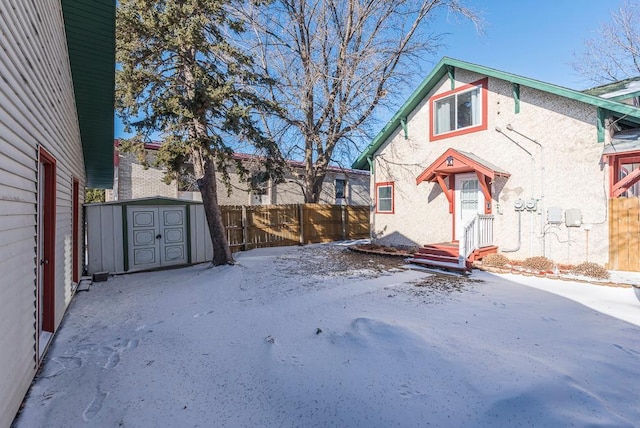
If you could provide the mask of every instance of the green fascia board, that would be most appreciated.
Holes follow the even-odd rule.
[[[438,82],[448,73],[449,67],[453,67],[463,69],[487,76],[499,79],[515,84],[528,87],[588,104],[613,112],[625,115],[627,119],[634,118],[640,124],[640,109],[635,107],[584,93],[579,91],[501,71],[487,67],[449,58],[444,56],[398,111],[394,115],[380,132],[360,155],[352,165],[353,169],[367,170],[368,166],[367,159],[373,156],[376,152],[400,125],[401,118],[408,117],[413,110],[417,107]]]
[[[115,24],[116,0],[61,0],[77,111],[84,158],[87,187],[96,188],[113,188],[113,182],[115,69]]]
[[[146,206],[153,205],[151,206],[164,205],[202,205],[203,201],[196,201],[184,199],[161,197],[147,197],[145,198],[129,199],[114,201],[85,204],[83,206],[103,206],[107,205],[112,206]]]

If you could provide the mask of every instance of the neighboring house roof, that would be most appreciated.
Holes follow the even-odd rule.
[[[587,94],[597,96],[615,101],[618,101],[630,98],[636,96],[640,96],[640,76],[610,83],[585,90],[583,92]]]
[[[640,129],[634,129],[630,130],[624,131],[615,134],[612,139],[610,144],[606,145],[603,151],[603,156],[608,156],[636,151],[640,151]]]
[[[368,171],[357,170],[339,167],[337,166],[328,166],[327,171],[329,172],[350,174],[363,175],[369,175]],[[287,160],[286,163],[290,168],[303,168],[306,166],[303,162],[291,160]],[[248,159],[246,160],[258,159],[259,157],[254,155],[238,153],[235,153],[234,156],[237,159]]]
[[[368,161],[389,137],[400,127],[407,117],[422,101],[427,95],[440,81],[447,74],[454,74],[456,68],[463,69],[510,82],[516,85],[521,85],[592,105],[599,108],[625,116],[626,119],[640,124],[640,109],[629,105],[559,86],[486,67],[450,58],[444,56],[409,98],[390,120],[352,165],[353,169],[368,169]]]
[[[62,7],[80,131],[84,157],[87,187],[98,188],[111,188],[113,184],[113,147],[114,125],[115,63],[115,0],[62,0]]]
[[[359,175],[369,175],[368,171],[357,170],[344,168],[336,166],[329,166],[327,169],[328,172],[339,173],[343,173],[348,175],[352,174]],[[234,153],[234,158],[241,160],[259,160],[263,158],[260,156],[242,153]],[[159,150],[163,144],[160,142],[150,142],[144,144],[145,149],[150,150]],[[299,161],[287,160],[286,163],[290,168],[304,168],[304,163]],[[118,144],[118,140],[116,140],[116,148]]]

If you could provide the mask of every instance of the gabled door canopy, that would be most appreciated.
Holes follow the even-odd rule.
[[[456,150],[449,148],[418,176],[416,180],[417,185],[424,181],[437,182],[450,203],[450,213],[453,209],[453,189],[447,187],[444,179],[462,173],[468,173],[472,172],[476,173],[478,180],[486,201],[491,201],[490,183],[496,176],[503,177],[510,177],[509,173],[482,159],[471,153]],[[487,214],[491,214],[491,206],[487,205],[485,212]]]

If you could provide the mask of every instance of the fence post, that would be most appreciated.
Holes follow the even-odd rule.
[[[248,246],[248,228],[247,213],[246,206],[242,205],[242,227],[243,233],[242,240],[243,250],[247,252]]]
[[[346,240],[346,226],[347,228],[346,221],[346,210],[345,205],[341,205],[341,214],[342,234],[342,240]]]
[[[304,219],[303,214],[304,208],[304,204],[298,204],[299,223],[300,235],[299,239],[300,243],[300,245],[304,245]]]

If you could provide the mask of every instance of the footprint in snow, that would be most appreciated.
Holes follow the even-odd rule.
[[[150,325],[144,324],[143,324],[135,329],[136,332],[158,325],[164,323],[163,319],[154,323],[148,324]]]
[[[215,311],[211,310],[205,313],[200,313],[193,315],[194,318],[198,318],[199,317],[209,315],[213,313]]]
[[[114,352],[109,356],[107,361],[104,366],[105,369],[111,369],[116,367],[120,362],[120,356],[118,352]]]
[[[99,391],[98,390],[96,395],[88,406],[83,413],[83,418],[85,422],[89,422],[92,418],[96,416],[101,409],[105,398],[108,396],[108,393]]]
[[[70,369],[78,368],[82,366],[82,362],[81,358],[75,357],[55,357],[51,360],[57,364],[57,366],[48,365],[47,370],[43,373],[43,377],[50,378],[58,375]]]
[[[419,391],[414,389],[410,384],[406,383],[405,384],[401,384],[399,390],[399,394],[404,398],[411,398],[415,396],[419,396],[423,395],[423,393]]]

